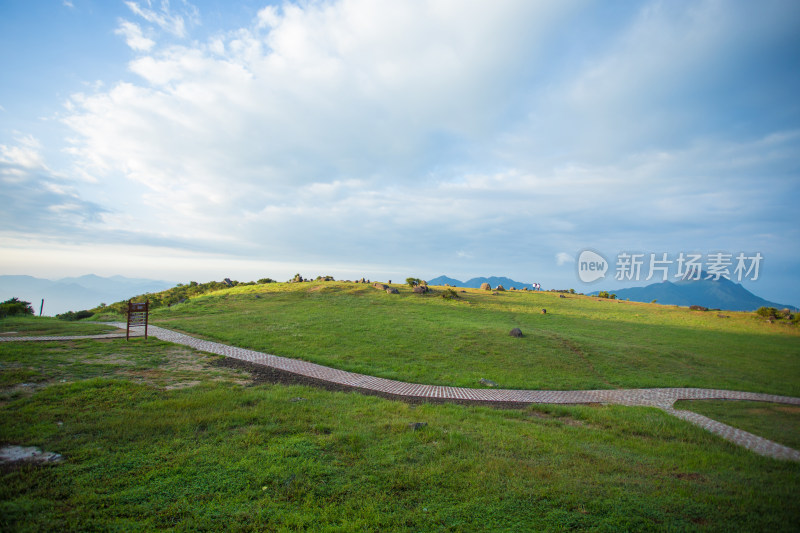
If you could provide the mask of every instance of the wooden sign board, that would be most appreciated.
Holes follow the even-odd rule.
[[[147,333],[149,313],[149,300],[143,303],[139,302],[135,303],[129,300],[128,307],[128,314],[126,339],[129,340],[131,328],[144,326],[144,336],[147,340]]]

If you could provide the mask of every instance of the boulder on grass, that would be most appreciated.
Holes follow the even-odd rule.
[[[513,328],[509,333],[510,336],[519,338],[520,337],[524,336],[519,328]]]
[[[398,294],[399,291],[395,288],[393,287],[389,287],[385,289],[387,293],[392,294]]]
[[[427,293],[429,289],[426,285],[418,285],[413,287],[413,292],[419,294],[423,294]]]
[[[482,283],[480,287],[480,289],[485,290],[491,290],[491,285],[488,283]]]

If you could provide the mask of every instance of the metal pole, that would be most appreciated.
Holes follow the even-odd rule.
[[[42,299],[41,302],[39,317],[41,317],[43,312],[44,299]]]

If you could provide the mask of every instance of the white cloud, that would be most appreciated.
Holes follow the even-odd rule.
[[[182,38],[187,36],[187,25],[193,25],[199,23],[199,12],[196,7],[184,0],[182,3],[182,12],[178,13],[174,12],[171,8],[169,0],[161,0],[159,9],[152,9],[152,2],[148,0],[145,8],[140,2],[132,1],[126,1],[125,3],[132,12],[145,20],[178,37]]]
[[[144,36],[141,29],[138,24],[129,21],[121,20],[118,28],[115,33],[124,37],[128,46],[134,50],[139,51],[148,51],[154,47],[155,41]]]
[[[575,260],[574,256],[565,252],[560,252],[556,254],[556,261],[558,266],[562,266],[569,263],[573,263]]]
[[[100,206],[82,199],[73,183],[62,175],[50,169],[47,165],[41,151],[43,146],[34,136],[18,134],[15,145],[0,145],[0,202],[5,207],[0,214],[0,228],[21,232],[45,232],[55,236],[79,232],[104,211]]]
[[[74,5],[72,1],[68,0],[63,0],[62,5],[71,9],[74,9]]]
[[[754,233],[769,212],[790,213],[783,202],[797,195],[792,166],[800,145],[796,127],[786,125],[733,138],[728,129],[685,129],[694,111],[709,103],[709,98],[677,103],[679,95],[729,80],[712,67],[729,60],[731,42],[751,42],[765,24],[742,25],[742,13],[722,14],[718,4],[647,3],[609,35],[603,35],[574,60],[560,36],[588,24],[606,27],[567,3],[414,1],[378,4],[364,0],[347,0],[263,8],[250,26],[215,35],[207,42],[167,46],[140,44],[141,54],[128,65],[139,78],[72,98],[64,121],[74,132],[72,149],[78,172],[90,176],[127,202],[132,193],[149,214],[144,230],[130,210],[102,215],[112,231],[158,237],[169,244],[272,257],[399,263],[410,251],[431,264],[522,264],[541,256],[543,268],[566,264],[565,249],[620,246],[657,247],[712,238],[734,242]],[[158,28],[187,38],[189,23],[179,22],[169,4],[127,3],[152,28],[120,34],[141,38]]]

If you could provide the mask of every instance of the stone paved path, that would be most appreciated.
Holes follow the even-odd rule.
[[[562,404],[581,404],[594,403],[657,407],[672,415],[697,425],[725,439],[765,456],[781,459],[800,461],[800,452],[763,438],[718,422],[692,412],[672,409],[676,400],[745,400],[800,405],[800,398],[758,393],[712,389],[688,388],[624,389],[568,391],[493,389],[478,389],[409,383],[350,372],[290,358],[282,357],[196,338],[157,326],[149,326],[148,334],[161,340],[191,347],[198,350],[273,368],[301,376],[349,388],[358,389],[406,399],[522,404],[539,403]],[[0,337],[0,342],[17,341],[53,341],[92,338],[114,338],[126,336],[119,333],[89,336]],[[124,323],[110,323],[118,327],[125,327]]]

